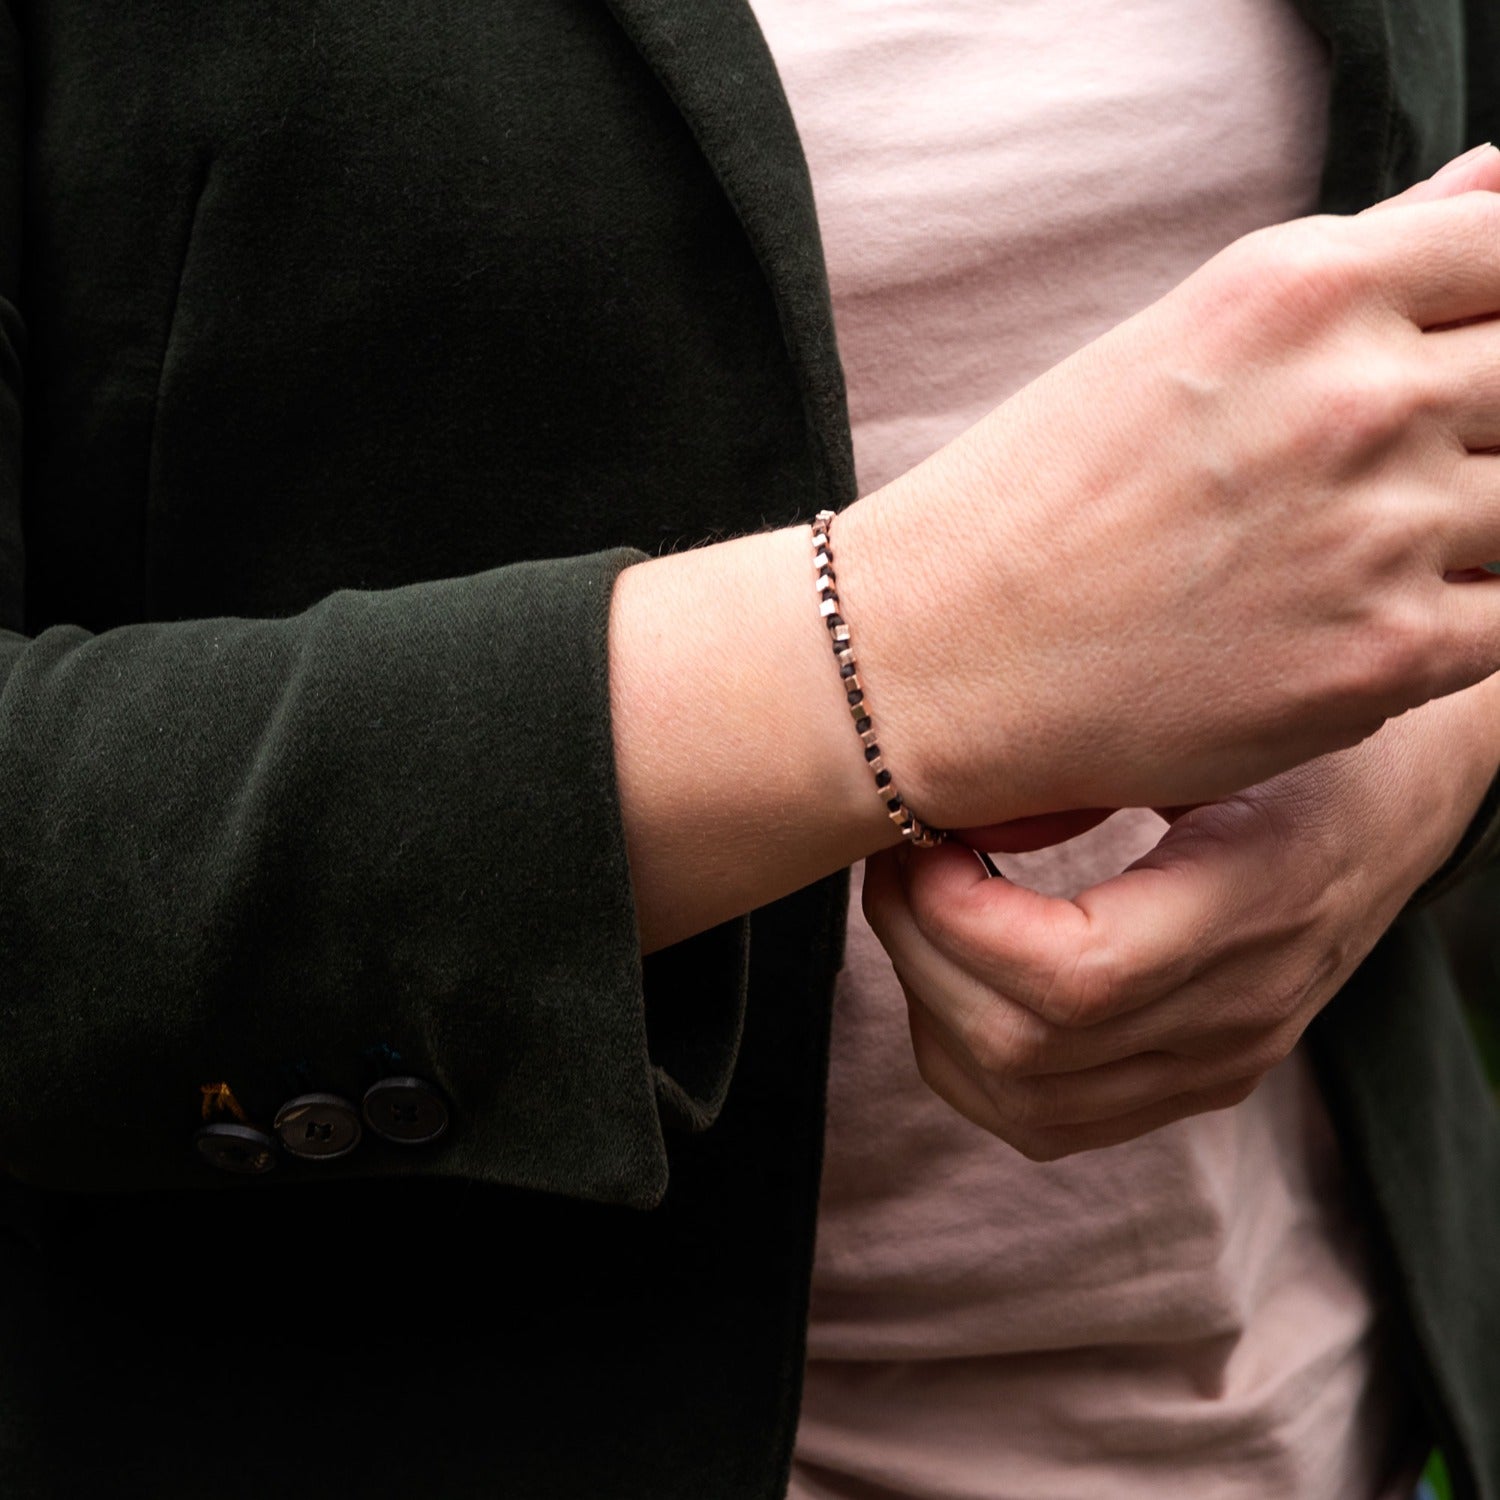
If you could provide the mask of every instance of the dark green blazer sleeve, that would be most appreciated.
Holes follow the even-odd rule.
[[[62,622],[26,636],[21,467],[28,321],[19,276],[25,130],[19,40],[11,11],[0,7],[0,279],[0,821],[0,1157],[11,1174],[39,1185],[102,1189],[233,1183],[194,1152],[207,1088],[226,1082],[251,1123],[268,1130],[278,1105],[304,1090],[350,1097],[384,1074],[418,1075],[441,1091],[452,1117],[445,1139],[421,1150],[367,1138],[347,1159],[311,1164],[283,1156],[273,1179],[436,1173],[645,1208],[667,1185],[662,1122],[700,1128],[714,1117],[733,1064],[746,980],[743,922],[696,940],[698,1009],[646,1023],[647,976],[639,954],[612,760],[605,644],[612,580],[645,553],[628,545],[381,589],[340,588],[285,617],[141,620],[94,631]]]

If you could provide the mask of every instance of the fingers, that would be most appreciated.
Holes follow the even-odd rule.
[[[921,1006],[948,1042],[948,1049],[976,1082],[1019,1091],[1033,1079],[1050,1078],[1054,1082],[1145,1053],[1171,1053],[1185,1071],[1169,1092],[1218,1080],[1227,1065],[1231,1072],[1275,1065],[1290,1047],[1285,1023],[1298,1015],[1303,990],[1276,983],[1260,964],[1254,965],[1254,994],[1245,993],[1242,951],[1196,974],[1191,984],[1150,1003],[1086,1026],[1059,1026],[976,977],[928,940],[918,927],[893,873],[866,867],[866,910],[911,1004]]]
[[[941,847],[913,855],[899,872],[901,894],[922,937],[981,984],[1009,996],[1053,1026],[1081,1027],[1134,1010],[1181,986],[1217,956],[1213,937],[1242,880],[1234,858],[1215,859],[1210,851],[1189,865],[1139,862],[1129,870],[1084,892],[1073,902],[1043,896],[1010,882],[988,879],[965,851]],[[867,887],[867,911],[881,889]]]
[[[1431,569],[1446,576],[1469,569],[1481,568],[1500,558],[1500,457],[1493,453],[1465,455],[1457,464],[1433,524],[1435,536],[1423,549]],[[1494,602],[1486,603],[1478,613],[1472,609],[1472,595],[1462,610],[1454,611],[1451,589],[1444,587],[1436,600],[1438,609],[1447,612],[1450,623],[1461,628],[1467,646],[1483,645],[1486,667],[1479,675],[1488,675],[1500,662],[1489,655],[1500,620],[1494,619]],[[1429,649],[1447,651],[1446,636],[1441,632]],[[1476,629],[1479,633],[1477,640],[1469,638]]]
[[[1500,669],[1500,577],[1482,570],[1482,565],[1477,565],[1441,585],[1439,627],[1437,634],[1441,642],[1440,661],[1432,670],[1429,697],[1439,697],[1468,688]],[[1483,461],[1496,466],[1495,483],[1500,486],[1500,461],[1493,457]]]
[[[957,1054],[942,1035],[930,1014],[908,993],[908,1018],[914,1057],[920,1075],[927,1086],[966,1119],[993,1135],[1010,1140],[1009,1128],[998,1112],[985,1086],[974,1078],[960,1062]]]
[[[1165,1051],[1139,1052],[1083,1070],[1018,1077],[1001,1076],[979,1070],[966,1050],[949,1043],[943,1047],[952,1059],[991,1099],[998,1118],[1014,1131],[1094,1124],[1138,1113],[1166,1099],[1209,1092],[1262,1074],[1286,1055],[1284,1052],[1262,1066],[1231,1055],[1206,1061]],[[1265,1055],[1263,1049],[1256,1049],[1256,1059]]]
[[[1430,364],[1429,383],[1441,403],[1457,445],[1472,452],[1500,446],[1500,318],[1427,333],[1418,343],[1422,356]]]
[[[1500,456],[1492,452],[1468,454],[1459,462],[1438,527],[1438,548],[1444,573],[1483,566],[1500,559]]]
[[[1050,1089],[1047,1078],[1026,1086],[976,1076],[939,1022],[908,993],[908,1015],[914,1055],[921,1078],[946,1103],[977,1126],[1002,1139],[1033,1161],[1047,1162],[1083,1151],[1121,1144],[1187,1117],[1236,1105],[1249,1096],[1264,1075],[1226,1071],[1217,1081],[1184,1089],[1181,1081],[1193,1075],[1176,1060],[1158,1057],[1134,1059],[1125,1067],[1095,1070],[1099,1076],[1071,1075],[1065,1087]],[[1089,1080],[1088,1096],[1072,1087],[1081,1076]]]
[[[1361,244],[1368,246],[1369,266],[1390,303],[1423,330],[1469,318],[1486,317],[1500,309],[1500,191],[1465,191],[1454,196],[1403,204],[1368,219],[1374,233],[1366,235],[1361,227],[1366,216],[1358,215],[1346,222]]]
[[[1400,193],[1367,208],[1354,217],[1363,218],[1385,214],[1394,209],[1451,199],[1466,193],[1500,193],[1500,151],[1491,143],[1483,143],[1451,160],[1430,177],[1415,184]],[[1489,292],[1478,292],[1483,308],[1471,304],[1472,291],[1461,285],[1457,290],[1434,286],[1428,293],[1434,300],[1407,303],[1408,311],[1424,327],[1484,315],[1491,310]],[[1446,299],[1456,295],[1469,310],[1444,315],[1442,309],[1451,305]],[[1485,273],[1480,270],[1481,285],[1489,285]]]
[[[1034,1161],[1045,1162],[1088,1151],[1120,1145],[1190,1117],[1233,1107],[1244,1102],[1260,1083],[1260,1077],[1251,1077],[1212,1089],[1184,1093],[1110,1120],[1078,1125],[1061,1125],[1039,1130],[1028,1138],[1026,1153]]]
[[[1033,1099],[1032,1087],[1049,1091],[1055,1117],[1068,1122],[1140,1105],[1152,1097],[1210,1086],[1249,1073],[1262,1073],[1282,1061],[1295,1045],[1310,1014],[1331,994],[1301,971],[1285,972],[1286,966],[1262,963],[1257,955],[1235,954],[1161,1000],[1084,1028],[1054,1026],[1000,992],[989,989],[924,942],[898,937],[892,959],[909,1003],[922,1006],[942,1032],[955,1059],[976,1079]],[[1144,1056],[1156,1059],[1149,1070],[1131,1073],[1116,1066]]]
[[[988,876],[970,852],[959,846],[941,845],[932,850],[913,851],[903,860],[892,854],[873,857],[866,862],[865,909],[872,926],[890,951],[886,930],[893,919],[913,922],[921,938],[974,977],[1031,1005],[1043,999],[1088,940],[1088,919],[1075,903],[1041,895],[1009,881]]]
[[[1152,1004],[1136,996],[1084,1024],[1060,1024],[1046,1015],[1048,1003],[1020,1004],[973,971],[983,935],[966,931],[968,921],[989,922],[991,938],[1035,915],[1045,933],[1078,935],[1075,904],[1041,897],[1005,881],[987,881],[965,850],[879,855],[866,863],[865,911],[891,956],[906,997],[914,1053],[922,1078],[961,1115],[1039,1161],[1122,1141],[1186,1116],[1237,1102],[1290,1051],[1305,1022],[1305,985],[1279,997],[1268,994],[1277,970],[1255,955],[1287,933],[1253,914],[1214,962],[1215,945],[1190,941],[1184,969],[1208,963],[1207,970]],[[1058,1001],[1059,954],[1046,954],[1046,943],[1011,937],[980,952],[979,967],[1008,966]],[[1229,857],[1206,879],[1182,879],[1183,896],[1170,905],[1163,927],[1179,929],[1161,951],[1178,950],[1184,930],[1172,910],[1196,909],[1208,916],[1241,882]],[[1138,877],[1171,873],[1137,868],[1111,883],[1100,910],[1119,900],[1113,919],[1150,929],[1150,902]],[[1212,867],[1223,842],[1189,837],[1195,845],[1187,866]],[[948,917],[941,942],[933,940],[931,912],[919,916],[912,892]],[[1080,898],[1099,901],[1102,885]],[[1165,961],[1154,972],[1170,972],[1175,965]]]
[[[1483,143],[1453,159],[1428,178],[1417,183],[1398,194],[1362,210],[1361,215],[1375,214],[1399,205],[1432,200],[1465,191],[1476,190],[1500,191],[1500,151],[1491,143]]]
[[[894,850],[867,859],[864,878],[864,910],[868,921],[885,948],[911,1002],[916,996],[953,1040],[953,1047],[973,1059],[978,1069],[999,1075],[1067,1066],[1068,1035],[1020,1003],[995,990],[934,943],[920,925],[905,891]],[[1002,879],[996,881],[980,873],[980,879],[1022,898],[1030,894]]]

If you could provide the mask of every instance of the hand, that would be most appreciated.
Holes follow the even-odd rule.
[[[1464,830],[1495,770],[1500,734],[1499,678],[1396,719],[1360,746],[1308,763],[1255,788],[1178,815],[1156,848],[1119,876],[1064,902],[984,875],[973,853],[949,844],[930,851],[886,850],[867,861],[863,905],[904,986],[917,1065],[926,1083],[962,1114],[1038,1161],[1118,1143],[1186,1116],[1239,1103],[1289,1053],[1314,1015],[1335,994],[1420,884],[1440,866]]]
[[[1500,665],[1500,581],[1471,571],[1500,554],[1500,466],[1487,449],[1500,443],[1500,319],[1453,326],[1500,310],[1500,155],[1493,151],[1369,213],[1304,218],[1244,236],[1167,295],[1035,380],[922,465],[841,515],[833,533],[836,567],[881,745],[908,802],[927,822],[964,828],[1026,813],[1216,799],[1318,755],[1357,743],[1403,709],[1476,682]]]

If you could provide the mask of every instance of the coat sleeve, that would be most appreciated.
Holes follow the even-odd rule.
[[[23,1182],[99,1190],[264,1183],[417,1172],[471,1177],[585,1199],[649,1208],[666,1190],[665,1125],[702,1129],[714,1119],[736,1056],[745,990],[748,922],[731,922],[643,965],[637,939],[610,737],[606,631],[613,579],[644,554],[625,548],[381,591],[339,591],[292,618],[143,623],[93,633],[66,625],[25,636],[21,484],[26,326],[19,286],[22,132],[19,48],[9,7],[0,6],[0,699],[0,1165]],[[447,1118],[442,1138],[420,1147],[372,1130],[361,1103],[372,1084],[421,1079]],[[274,1122],[290,1099],[333,1095],[358,1123],[359,1144],[339,1157],[288,1152]],[[202,1135],[206,1122],[270,1136],[261,1173],[215,1171]],[[699,1004],[647,1006],[654,974],[678,987],[689,978]]]

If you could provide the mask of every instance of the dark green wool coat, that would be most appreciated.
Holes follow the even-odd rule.
[[[796,1420],[821,1147],[830,989],[841,951],[848,881],[837,876],[641,963],[610,752],[604,627],[612,578],[648,553],[798,520],[855,498],[847,415],[807,171],[773,64],[742,0],[0,0],[0,1161],[0,1494],[135,1497],[383,1496],[771,1500],[783,1493]],[[1410,1362],[1466,1500],[1500,1500],[1500,1136],[1425,916],[1403,917],[1311,1034],[1410,1343]],[[1500,32],[1494,0],[1304,0],[1333,45],[1335,76],[1323,207],[1346,212],[1387,195],[1499,129]],[[309,1089],[353,1098],[390,1073],[427,1078],[452,1113],[440,1143],[403,1149],[368,1134],[349,1156],[240,1177],[216,1171],[195,1152],[205,1086],[226,1082],[254,1124]],[[1439,885],[1491,857],[1495,804],[1484,809]]]

